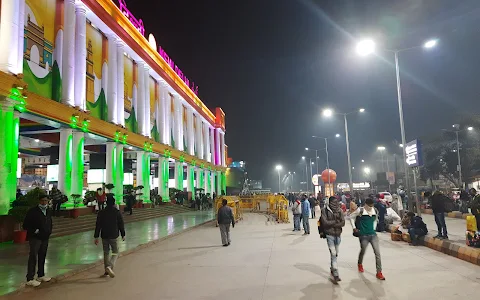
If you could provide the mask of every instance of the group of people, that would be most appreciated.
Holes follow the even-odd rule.
[[[55,213],[49,206],[49,196],[45,194],[40,194],[38,200],[38,205],[29,209],[23,223],[23,229],[27,231],[27,236],[29,243],[29,253],[27,273],[26,277],[28,286],[37,287],[43,282],[48,282],[52,279],[46,276],[45,271],[45,263],[49,240],[53,227],[52,217]],[[119,254],[117,240],[120,235],[125,241],[125,229],[122,215],[115,204],[116,202],[112,194],[107,194],[105,203],[106,207],[100,211],[97,216],[94,238],[95,245],[99,245],[99,237],[101,237],[103,245],[105,276],[115,277],[114,269],[116,260]],[[37,277],[35,279],[35,273],[37,273]]]

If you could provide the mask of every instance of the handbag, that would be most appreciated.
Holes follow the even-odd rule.
[[[63,195],[62,198],[61,203],[66,203],[68,201],[68,197],[65,195]]]

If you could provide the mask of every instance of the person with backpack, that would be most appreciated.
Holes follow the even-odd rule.
[[[376,228],[378,220],[378,212],[374,207],[374,202],[372,198],[367,198],[365,201],[365,206],[359,208],[350,215],[350,221],[354,232],[354,236],[359,237],[361,247],[358,259],[358,270],[360,273],[364,273],[363,260],[368,245],[371,244],[375,255],[376,265],[376,278],[380,280],[386,280],[382,273],[382,268],[379,241],[378,237],[376,233]]]
[[[330,270],[334,281],[337,282],[341,281],[338,271],[337,258],[338,258],[339,246],[341,242],[341,237],[342,229],[345,224],[345,218],[338,199],[334,197],[330,197],[328,206],[322,209],[321,213],[320,222],[330,252],[331,264]]]
[[[292,208],[293,215],[294,221],[294,227],[293,231],[300,231],[300,218],[302,214],[302,206],[300,200],[297,198],[294,202]]]
[[[408,212],[407,215],[409,218],[409,224],[407,225],[408,231],[409,234],[411,239],[411,243],[409,243],[413,246],[417,246],[418,244],[418,239],[424,236],[428,233],[427,226],[423,221],[422,217],[417,216],[412,212]]]
[[[446,222],[445,221],[445,211],[446,201],[450,201],[443,193],[439,191],[435,191],[435,192],[431,198],[432,208],[435,219],[436,225],[437,223],[438,233],[434,238],[443,239],[448,239]]]

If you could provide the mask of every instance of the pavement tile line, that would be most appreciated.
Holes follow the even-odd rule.
[[[187,232],[203,226],[207,226],[210,224],[214,224],[215,220],[210,220],[203,222],[184,229],[182,231],[176,232],[171,234],[152,241],[146,243],[140,244],[133,248],[119,253],[119,257],[123,257],[144,249],[154,245],[160,242],[177,237],[177,236]],[[99,266],[103,265],[103,258],[93,263],[82,265],[78,268],[53,277],[50,284],[58,282],[74,276],[78,274],[89,270]],[[25,283],[22,283],[17,290],[5,294],[0,296],[0,298],[4,296],[8,296],[22,293],[32,290],[27,287]]]

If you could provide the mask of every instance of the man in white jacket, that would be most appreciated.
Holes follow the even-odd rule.
[[[300,218],[302,214],[302,207],[301,202],[297,197],[294,202],[292,208],[293,215],[294,219],[294,227],[293,231],[299,231],[301,230],[300,225]]]

